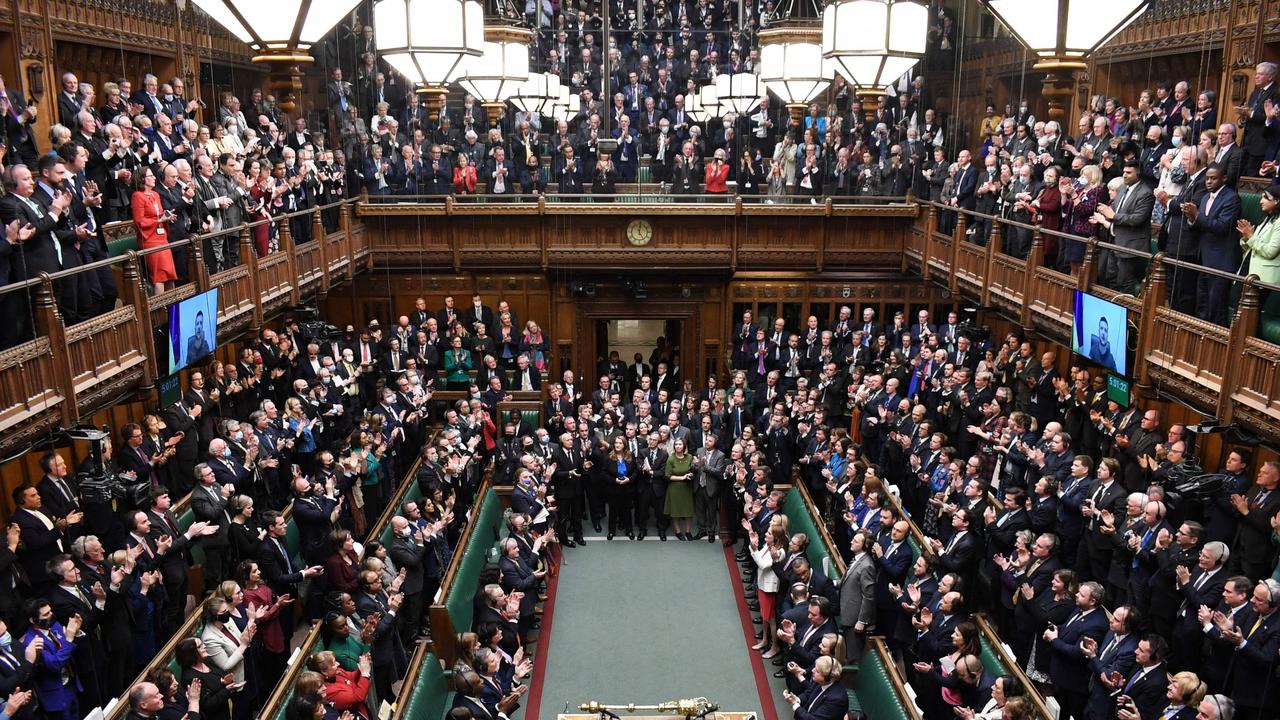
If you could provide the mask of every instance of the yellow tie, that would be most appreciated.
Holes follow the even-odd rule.
[[[1258,629],[1264,617],[1259,616],[1249,631],[1246,635],[1246,639],[1250,638],[1254,632]]]

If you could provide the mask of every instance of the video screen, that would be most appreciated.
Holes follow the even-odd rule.
[[[1127,377],[1129,373],[1128,360],[1128,310],[1124,307],[1079,290],[1075,291],[1072,339],[1072,351],[1119,375]]]
[[[217,330],[218,288],[181,301],[169,308],[169,372],[173,373],[197,363],[207,357],[216,348]]]

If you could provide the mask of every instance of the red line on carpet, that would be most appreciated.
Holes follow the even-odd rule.
[[[742,626],[746,649],[750,657],[750,661],[761,706],[763,720],[779,720],[764,662],[759,653],[749,649],[755,642],[755,630],[743,591],[743,583],[734,552],[730,546],[723,549],[733,587],[733,592]]]
[[[539,720],[541,699],[552,633],[552,627],[559,573],[547,579],[547,599],[544,604],[544,611],[542,617],[534,666],[532,682],[526,699],[524,716],[525,720]],[[557,545],[559,571],[564,572],[564,561],[563,546]]]

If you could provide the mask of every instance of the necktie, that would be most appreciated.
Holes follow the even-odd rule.
[[[1207,195],[1203,212],[1204,217],[1210,214],[1212,205],[1215,197],[1216,193],[1212,193]]]
[[[1269,495],[1270,490],[1264,490],[1259,493],[1251,504],[1251,509],[1256,509],[1263,504]]]
[[[1102,659],[1106,658],[1113,649],[1118,645],[1121,636],[1113,636],[1112,640],[1107,644],[1099,658]]]
[[[278,538],[273,538],[273,541],[284,560],[287,572],[292,575],[293,571],[291,561],[288,551],[283,546]]]
[[[1265,617],[1260,615],[1255,621],[1255,622],[1251,627],[1248,633],[1245,635],[1246,639],[1251,638],[1252,634],[1257,630]]]

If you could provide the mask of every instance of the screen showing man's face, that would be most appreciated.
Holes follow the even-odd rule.
[[[203,336],[203,314],[199,312],[196,316],[194,323],[194,334],[197,336]]]
[[[1109,351],[1109,337],[1108,333],[1109,329],[1108,322],[1105,317],[1099,319],[1098,332],[1097,331],[1100,349],[1104,352]]]

